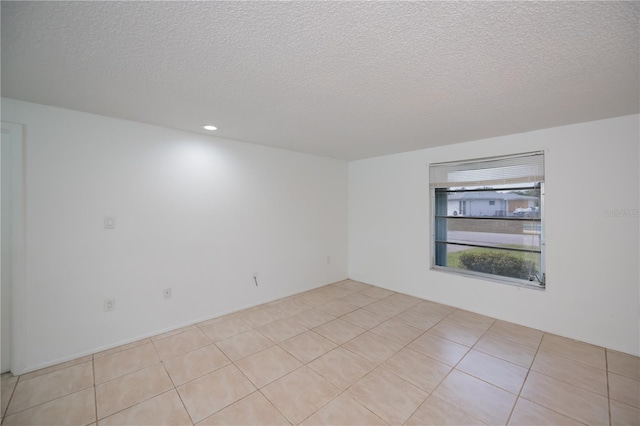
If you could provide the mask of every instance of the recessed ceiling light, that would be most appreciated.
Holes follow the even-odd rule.
[[[217,130],[217,127],[212,125],[204,125],[203,128],[207,130],[212,131]]]

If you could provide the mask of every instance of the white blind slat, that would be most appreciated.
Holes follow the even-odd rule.
[[[540,182],[544,182],[544,152],[536,152],[517,155],[459,162],[435,163],[430,165],[430,188],[443,188],[477,186]]]

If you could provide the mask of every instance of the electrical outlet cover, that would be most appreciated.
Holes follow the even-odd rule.
[[[115,308],[115,300],[112,298],[108,298],[104,300],[104,311],[113,311]]]

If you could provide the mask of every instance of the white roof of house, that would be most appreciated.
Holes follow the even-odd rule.
[[[471,192],[465,192],[453,193],[448,197],[448,201],[459,200],[505,200],[509,201],[520,200],[536,200],[537,197],[528,196],[512,193],[501,193],[494,191],[483,191],[477,192],[473,191]]]

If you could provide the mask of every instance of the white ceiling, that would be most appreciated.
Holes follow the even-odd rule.
[[[216,136],[349,160],[358,159],[639,112],[640,2],[102,2],[2,2],[2,96],[203,133],[202,124],[213,123],[219,127]]]

